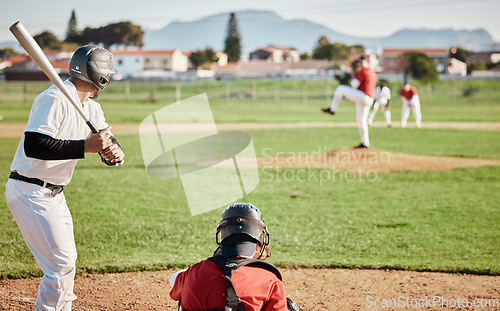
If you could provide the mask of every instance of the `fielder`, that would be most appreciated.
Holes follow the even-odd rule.
[[[11,172],[6,187],[6,196],[7,204],[27,244],[44,274],[39,285],[35,310],[66,311],[71,309],[72,301],[76,299],[73,290],[77,253],[74,240],[72,218],[62,189],[70,182],[78,160],[85,157],[85,153],[99,153],[106,164],[113,165],[123,160],[124,154],[116,139],[114,139],[106,122],[100,105],[94,101],[111,80],[111,75],[115,72],[112,67],[112,54],[105,49],[97,46],[83,46],[76,50],[70,62],[70,78],[63,83],[74,98],[79,100],[84,111],[96,125],[101,132],[93,134],[77,111],[57,87],[53,85],[38,95],[34,101],[27,124],[11,166]]]
[[[264,261],[270,254],[269,233],[259,210],[251,204],[234,203],[226,208],[222,213],[220,222],[216,231],[216,240],[219,246],[212,257],[198,263],[185,270],[177,271],[171,278],[171,286],[170,297],[175,300],[179,300],[180,310],[231,310],[250,311],[267,310],[288,311],[287,303],[291,310],[299,310],[297,305],[291,300],[286,298],[284,286],[279,271],[272,265]]]
[[[354,148],[368,148],[370,145],[367,119],[369,114],[370,108],[374,101],[374,94],[377,81],[377,75],[370,67],[368,59],[363,55],[359,60],[358,66],[362,66],[356,73],[354,78],[351,83],[351,87],[344,85],[339,85],[336,89],[332,102],[331,107],[322,109],[323,112],[333,115],[336,111],[339,104],[343,97],[344,97],[356,104],[356,117],[361,138],[361,144]]]
[[[382,83],[376,87],[375,91],[374,96],[375,101],[372,107],[372,109],[368,118],[368,124],[369,126],[373,124],[373,120],[380,106],[382,106],[387,126],[391,128],[391,113],[389,107],[389,101],[391,98],[391,90],[386,84]]]
[[[418,93],[416,87],[411,85],[406,81],[400,92],[401,97],[403,102],[402,111],[401,123],[401,127],[406,127],[407,122],[411,108],[416,123],[416,127],[419,128],[421,127],[421,118],[422,118],[421,114],[420,103]]]

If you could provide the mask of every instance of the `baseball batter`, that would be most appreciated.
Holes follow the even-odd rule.
[[[380,106],[382,106],[387,127],[391,127],[391,113],[389,107],[389,101],[391,98],[391,91],[386,84],[382,83],[376,87],[375,92],[375,100],[372,109],[368,118],[368,125],[372,125],[375,116]]]
[[[99,153],[106,164],[113,165],[123,160],[124,154],[116,140],[112,136],[99,104],[93,100],[109,83],[114,72],[112,68],[112,54],[105,49],[97,46],[83,46],[76,50],[70,62],[70,78],[64,82],[66,88],[81,104],[84,111],[101,131],[93,134],[76,110],[54,84],[44,91],[34,100],[27,124],[11,166],[11,172],[6,187],[6,198],[8,206],[28,246],[44,274],[39,285],[35,310],[43,311],[71,310],[72,301],[76,299],[73,289],[77,253],[73,233],[73,221],[62,190],[69,183],[78,160],[85,157],[85,153]]]
[[[340,102],[344,97],[356,104],[356,117],[362,143],[355,148],[368,148],[370,145],[367,119],[370,111],[370,108],[374,101],[374,96],[377,80],[377,75],[370,67],[368,59],[363,55],[359,60],[358,66],[362,66],[355,74],[355,78],[351,81],[351,86],[339,85],[336,89],[332,102],[331,107],[322,109],[323,112],[334,115]]]
[[[410,110],[412,110],[415,120],[417,129],[421,127],[421,121],[422,115],[421,117],[420,103],[418,94],[417,90],[415,86],[411,85],[406,81],[400,92],[401,97],[403,102],[402,111],[401,123],[401,127],[406,127],[409,116]]]

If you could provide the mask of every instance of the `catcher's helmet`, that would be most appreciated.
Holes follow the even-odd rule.
[[[83,46],[77,49],[73,55],[70,64],[69,73],[71,77],[74,77],[93,84],[95,86],[100,89],[104,88],[110,83],[112,74],[117,73],[113,68],[113,57],[111,53],[104,48],[94,45],[86,45],[88,46]]]
[[[258,209],[253,205],[249,203],[234,203],[229,206],[222,212],[221,219],[216,231],[216,241],[219,245],[227,238],[236,234],[244,234],[249,236],[261,245],[261,256],[264,251],[269,252],[269,233],[266,225],[262,219],[262,215]]]

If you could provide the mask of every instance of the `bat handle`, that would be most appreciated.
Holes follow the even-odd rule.
[[[98,133],[99,131],[92,121],[89,119],[86,123],[93,133]],[[121,161],[116,163],[115,166],[119,167],[123,165],[124,164],[124,160]]]
[[[86,123],[93,133],[98,133],[99,131],[96,126],[95,126],[91,120],[87,120],[89,121],[86,121]]]

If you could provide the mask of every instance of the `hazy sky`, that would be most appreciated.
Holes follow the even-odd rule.
[[[368,37],[385,36],[403,28],[427,28],[431,29],[446,28],[473,30],[479,28],[484,28],[491,34],[495,41],[500,42],[500,0],[302,0],[255,0],[251,1],[233,0],[215,0],[211,1],[193,0],[170,1],[162,0],[109,0],[105,1],[89,0],[84,1],[58,0],[45,1],[35,0],[2,0],[0,15],[0,42],[16,40],[8,31],[9,25],[20,19],[32,35],[39,34],[44,30],[48,30],[59,36],[64,36],[72,10],[76,12],[78,28],[103,26],[110,23],[122,21],[130,21],[141,26],[145,29],[162,27],[173,21],[189,21],[217,13],[247,9],[272,10],[286,19],[305,19],[328,26],[333,30],[350,35]]]

